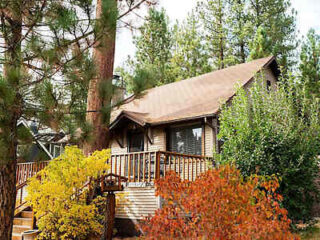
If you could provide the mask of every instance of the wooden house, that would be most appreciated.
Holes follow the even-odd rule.
[[[132,96],[124,100],[123,104],[113,109],[110,124],[111,141],[110,146],[112,155],[109,163],[113,174],[123,176],[129,179],[124,188],[125,196],[118,204],[116,211],[116,223],[123,234],[131,234],[135,224],[145,217],[154,214],[155,210],[161,207],[161,199],[155,196],[154,180],[164,176],[169,169],[175,171],[184,179],[194,180],[200,174],[207,170],[213,162],[213,153],[220,150],[220,144],[217,138],[219,130],[219,116],[221,104],[226,103],[232,104],[232,99],[236,92],[237,85],[246,89],[250,88],[258,73],[263,77],[263,85],[270,90],[276,89],[276,84],[279,74],[278,66],[274,57],[268,57],[240,64],[192,78],[149,89],[138,96]],[[33,172],[34,167],[24,164],[18,164],[17,183],[25,182],[25,170]],[[17,192],[21,195],[20,202],[22,202],[23,188]],[[45,167],[40,165],[39,169]]]
[[[202,172],[206,170],[212,159],[214,151],[219,151],[220,144],[216,137],[219,130],[219,111],[222,103],[231,102],[236,90],[236,85],[240,85],[246,89],[250,88],[258,72],[264,79],[264,86],[270,90],[276,88],[276,84],[279,73],[278,67],[274,57],[267,57],[209,73],[189,79],[183,80],[147,90],[139,96],[132,96],[125,100],[123,104],[113,110],[110,127],[111,135],[112,171],[129,179],[126,189],[128,202],[119,204],[116,215],[120,219],[129,219],[134,222],[152,213],[161,206],[161,200],[154,195],[153,179],[164,176],[166,171],[173,170],[180,174],[182,178],[192,180]]]

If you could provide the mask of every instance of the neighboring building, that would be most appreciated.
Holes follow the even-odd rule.
[[[61,142],[61,140],[65,135],[63,132],[57,133],[52,130],[53,129],[47,128],[40,129],[35,121],[28,121],[21,119],[18,123],[18,129],[23,128],[27,130],[26,133],[28,133],[32,139],[32,141],[24,144],[20,142],[17,149],[18,155],[18,162],[36,162],[49,160],[53,159],[57,157],[62,153],[64,149],[65,143]]]

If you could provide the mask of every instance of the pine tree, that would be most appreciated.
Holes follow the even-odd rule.
[[[127,26],[130,25],[126,20],[127,15],[138,9],[143,5],[150,6],[154,5],[157,0],[97,0],[96,11],[96,16],[101,25],[105,22],[109,23],[109,28],[102,28],[103,36],[94,47],[93,56],[94,61],[97,68],[97,76],[90,81],[87,102],[87,121],[93,131],[88,135],[90,136],[85,143],[84,148],[84,153],[89,154],[96,150],[100,150],[104,148],[108,147],[110,136],[108,126],[110,122],[111,107],[111,101],[115,88],[112,83],[113,77],[115,50],[115,38],[117,29],[123,25]],[[105,16],[104,11],[109,14]]]
[[[313,95],[320,98],[320,35],[316,34],[315,29],[310,29],[307,34],[306,38],[302,45],[300,56],[300,62],[299,66],[301,82],[306,86],[308,94]]]
[[[173,50],[171,62],[172,70],[176,80],[186,79],[192,77],[193,77],[209,72],[212,68],[210,65],[210,57],[203,40],[201,36],[203,32],[199,23],[199,19],[193,11],[187,18],[184,22],[180,23],[177,22],[174,27],[173,34]]]
[[[3,75],[0,80],[0,204],[0,239],[11,240],[12,224],[15,204],[16,190],[16,180],[15,176],[17,157],[17,145],[20,137],[17,130],[17,123],[20,118],[37,119],[42,124],[58,130],[66,121],[73,120],[69,117],[72,110],[73,96],[81,82],[85,85],[86,79],[83,75],[83,66],[90,66],[90,60],[84,55],[88,54],[88,50],[101,36],[101,29],[109,27],[108,23],[96,21],[92,18],[92,0],[80,0],[76,1],[70,0],[59,1],[45,0],[1,0],[0,5],[0,33],[1,51],[0,60],[3,67]],[[78,76],[71,79],[72,75]],[[105,15],[110,14],[105,11]],[[87,64],[83,63],[86,59]]]
[[[271,40],[272,44],[272,54],[277,57],[278,64],[286,69],[290,68],[294,63],[294,52],[298,44],[297,40],[296,31],[296,14],[295,10],[291,8],[291,4],[290,0],[250,0],[248,7],[248,15],[251,28],[249,32],[250,36],[254,36],[259,27],[263,27],[266,33]]]
[[[233,49],[232,54],[234,58],[234,63],[245,63],[249,54],[249,43],[252,37],[249,33],[250,25],[248,13],[247,8],[248,10],[248,0],[228,0],[228,7],[227,18],[228,28],[230,29],[230,33],[229,42],[231,49]]]
[[[252,42],[251,42],[249,47],[250,49],[250,53],[249,60],[252,60],[261,58],[266,57],[272,55],[272,43],[265,30],[260,26],[257,30],[257,31]]]
[[[229,28],[228,28],[226,19],[227,9],[226,0],[200,0],[197,5],[197,11],[204,28],[204,38],[206,41],[206,45],[211,56],[213,60],[214,68],[218,69],[222,69],[232,64],[232,58],[230,58],[230,49],[228,43]]]
[[[158,10],[155,8],[150,8],[145,22],[139,29],[139,34],[134,36],[134,44],[136,48],[136,52],[134,58],[128,58],[124,66],[117,69],[126,82],[127,90],[131,93],[138,95],[144,90],[150,88],[172,82],[175,80],[171,70],[170,60],[172,56],[171,50],[172,48],[172,32],[169,26],[169,20],[164,9]]]

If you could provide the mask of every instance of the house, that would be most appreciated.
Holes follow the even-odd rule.
[[[179,174],[182,179],[194,180],[200,174],[206,171],[213,162],[213,152],[219,151],[220,145],[217,136],[219,129],[219,116],[221,104],[226,103],[232,104],[232,99],[236,92],[236,84],[248,90],[259,72],[263,77],[263,83],[268,90],[276,89],[276,85],[279,74],[278,66],[274,57],[267,57],[216,71],[192,78],[150,89],[145,91],[139,96],[132,96],[124,100],[122,105],[116,107],[112,110],[110,127],[111,139],[110,143],[111,157],[109,161],[111,173],[122,176],[128,179],[124,189],[124,196],[117,205],[116,214],[116,226],[122,235],[133,235],[136,224],[143,218],[155,212],[161,205],[161,199],[155,195],[154,180],[164,176],[168,170],[172,170]],[[18,182],[24,184],[26,177],[35,174],[34,167],[41,170],[44,166],[31,166],[27,163],[17,166],[22,170],[27,169],[31,174],[26,174],[22,171],[17,176]],[[18,192],[23,197],[23,186]],[[58,142],[64,141],[68,137],[63,137]],[[20,204],[24,198],[20,197]]]
[[[18,162],[37,162],[51,160],[59,156],[63,151],[65,143],[61,141],[65,135],[62,131],[58,133],[47,127],[43,128],[39,128],[36,121],[28,121],[24,119],[20,119],[17,124],[18,128],[18,131],[26,131],[32,139],[32,142],[24,143],[20,142],[17,149],[18,155]]]
[[[231,103],[236,91],[236,85],[238,84],[246,89],[249,89],[257,73],[262,73],[266,88],[275,90],[279,71],[278,66],[274,57],[267,57],[246,63],[240,64],[192,78],[149,89],[144,92],[139,96],[132,96],[126,99],[123,104],[112,111],[110,130],[112,135],[111,142],[111,149],[112,157],[111,164],[112,172],[127,177],[129,181],[126,190],[130,204],[120,204],[116,213],[118,218],[134,221],[154,212],[161,204],[160,200],[154,196],[154,188],[151,183],[153,179],[163,176],[167,170],[175,170],[182,178],[192,180],[200,173],[207,169],[208,160],[212,159],[214,151],[219,151],[220,145],[217,136],[219,129],[219,112],[222,103]]]
[[[112,154],[119,154],[148,151],[166,151],[205,156],[212,156],[215,147],[219,148],[217,139],[219,112],[221,103],[230,101],[235,94],[235,87],[238,83],[245,88],[249,88],[257,72],[264,72],[266,87],[273,88],[277,80],[279,73],[278,67],[274,57],[267,57],[206,74],[193,78],[172,83],[162,86],[153,88],[143,92],[142,96],[137,97],[133,96],[125,100],[123,105],[115,109],[112,113],[110,128],[113,135],[111,143],[111,150]]]

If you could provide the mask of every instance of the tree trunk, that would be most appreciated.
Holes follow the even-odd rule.
[[[1,162],[0,167],[0,240],[11,240],[13,222],[15,205],[16,195],[16,160],[14,157],[10,159],[1,159],[1,161],[6,161],[6,163]],[[13,148],[8,151],[13,152]]]
[[[115,203],[116,205],[115,194],[113,193],[108,193],[106,203],[105,217],[104,226],[104,231],[102,235],[100,240],[112,240],[114,222],[115,216]]]
[[[21,11],[22,5],[18,0],[16,0],[15,5],[8,14],[7,18],[9,19],[6,31],[8,33],[4,38],[6,48],[4,70],[4,77],[6,82],[10,87],[8,91],[12,91],[15,96],[14,101],[4,99],[4,107],[7,115],[0,121],[0,144],[1,148],[0,159],[0,240],[11,240],[12,236],[12,230],[16,197],[16,173],[17,159],[16,150],[18,141],[17,132],[17,122],[21,115],[22,101],[19,91],[19,85],[21,74],[21,45],[22,23]]]
[[[100,150],[108,147],[109,141],[109,134],[108,127],[110,120],[110,109],[112,93],[112,83],[114,63],[115,47],[115,43],[116,27],[110,27],[108,31],[104,35],[96,44],[94,48],[93,58],[97,69],[97,74],[95,78],[90,81],[87,102],[87,114],[86,119],[89,124],[93,127],[92,138],[84,144],[84,151],[87,155],[96,150]],[[102,0],[97,0],[96,13],[97,19],[101,18],[102,12]]]

